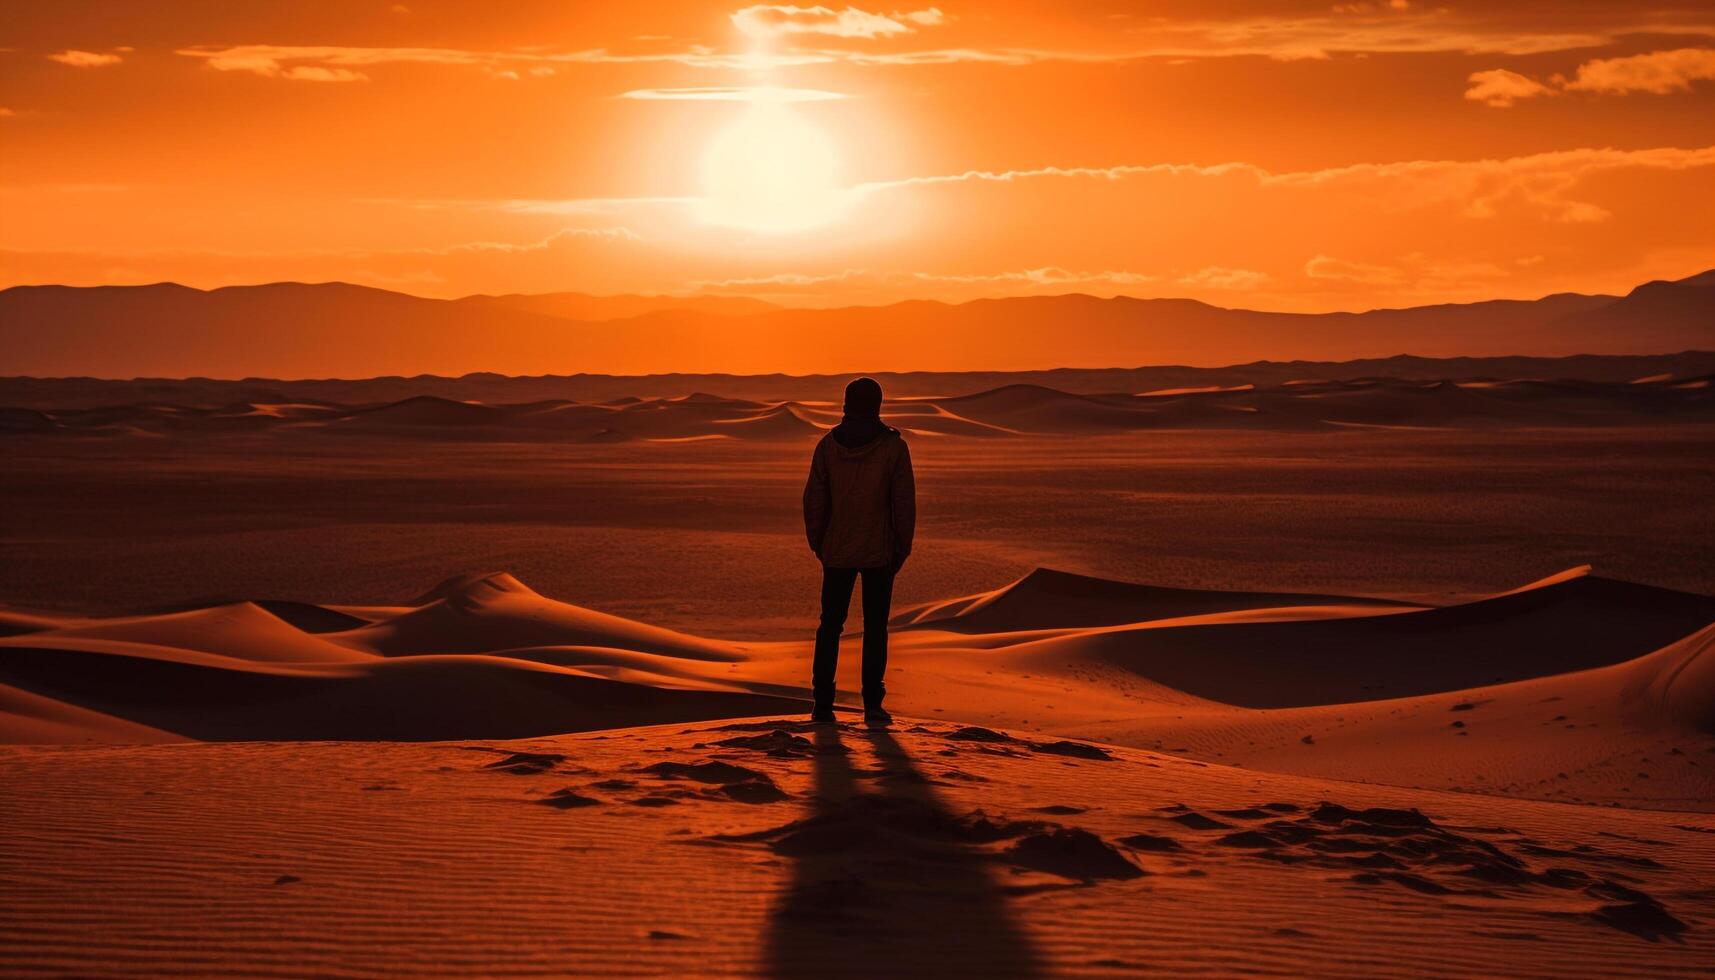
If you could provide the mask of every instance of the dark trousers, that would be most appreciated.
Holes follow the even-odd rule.
[[[880,706],[885,694],[884,677],[886,667],[888,639],[887,630],[894,575],[892,568],[847,569],[825,567],[821,596],[821,619],[816,635],[812,681],[816,703],[831,705],[835,695],[835,676],[839,651],[838,645],[847,617],[854,585],[861,574],[863,582],[862,596],[863,634],[862,692],[866,706]]]

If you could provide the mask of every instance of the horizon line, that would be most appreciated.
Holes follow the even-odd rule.
[[[1429,356],[1401,352],[1387,356],[1333,360],[1298,359],[1282,360],[1265,359],[1210,366],[1179,364],[1148,364],[1132,366],[1028,368],[1024,369],[892,370],[858,369],[853,371],[794,374],[782,372],[739,373],[725,372],[661,372],[641,374],[586,372],[567,374],[513,375],[490,371],[472,371],[457,375],[433,374],[279,378],[248,376],[238,378],[197,375],[109,377],[93,375],[0,375],[0,383],[25,381],[42,382],[99,382],[122,383],[155,382],[236,384],[255,383],[356,383],[380,381],[456,381],[484,377],[513,381],[538,381],[592,379],[637,380],[672,378],[807,380],[850,377],[856,374],[899,377],[922,376],[1016,375],[1158,371],[1218,372],[1267,366],[1323,365],[1333,366],[1411,360],[1428,362],[1525,360],[1559,362],[1590,358],[1618,361],[1705,356],[1715,356],[1715,349],[1690,349],[1642,354],[1609,354],[1589,352],[1565,355],[1535,355],[1529,354]]]
[[[1140,303],[1187,303],[1227,312],[1296,317],[1347,316],[1500,303],[1531,303],[1559,297],[1609,298],[1618,299],[1647,285],[1681,283],[1715,273],[1715,267],[1676,279],[1652,278],[1636,284],[1626,294],[1559,291],[1528,298],[1505,297],[1399,306],[1380,306],[1363,309],[1333,309],[1311,312],[1228,307],[1185,296],[1136,296],[1119,292],[1107,296],[1077,291],[1053,293],[977,296],[961,300],[916,297],[875,304],[854,303],[829,306],[794,306],[781,304],[754,294],[688,293],[590,293],[574,290],[533,293],[474,293],[448,298],[422,295],[397,289],[342,280],[308,281],[290,279],[200,287],[170,280],[147,283],[76,285],[61,283],[16,283],[0,288],[0,295],[19,290],[48,289],[81,290],[138,290],[170,287],[206,294],[229,290],[242,290],[289,286],[314,287],[335,286],[386,293],[434,303],[456,303],[474,299],[536,298],[548,296],[577,296],[592,299],[719,300],[747,300],[768,305],[774,309],[726,314],[708,314],[693,310],[678,311],[726,318],[768,315],[780,312],[814,313],[858,309],[884,309],[915,304],[960,307],[982,302],[1082,299],[1106,302],[1123,300]],[[600,321],[580,320],[527,311],[513,312],[575,322],[616,322],[672,312],[664,309]]]

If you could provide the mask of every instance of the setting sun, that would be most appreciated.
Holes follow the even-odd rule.
[[[711,223],[762,232],[787,233],[824,225],[842,216],[849,204],[849,192],[840,188],[838,148],[825,131],[780,100],[757,100],[744,109],[741,116],[718,133],[705,150],[703,161],[704,197],[698,210],[702,218]]]

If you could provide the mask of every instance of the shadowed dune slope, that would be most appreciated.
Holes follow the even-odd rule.
[[[1584,671],[1402,699],[1268,711],[1196,710],[1061,729],[1059,734],[1145,747],[1163,748],[1260,770],[1569,802],[1622,803],[1668,809],[1709,810],[1715,805],[1715,626],[1710,626],[1658,651],[1630,661]]]
[[[1277,708],[1404,697],[1606,666],[1648,654],[1715,621],[1715,599],[1596,577],[1583,567],[1517,591],[1456,606],[1364,616],[1260,622],[1212,617],[1192,624],[1144,623],[1037,638],[1010,648],[1009,659],[1112,666],[1198,697],[1244,707]]]
[[[1378,608],[1417,608],[1390,600],[1289,593],[1259,593],[1177,589],[1126,583],[1039,567],[1019,580],[995,591],[931,603],[902,611],[893,618],[894,627],[922,627],[966,633],[994,633],[1063,628],[1106,626],[1259,608],[1323,605],[1372,605]]]
[[[1040,569],[1002,589],[906,611],[895,649],[891,702],[901,712],[998,727],[1027,723],[1039,731],[1188,753],[1279,771],[1557,799],[1594,799],[1696,809],[1715,769],[1658,762],[1715,752],[1715,599],[1606,579],[1579,567],[1510,592],[1440,609],[1334,596],[1165,589]],[[0,740],[18,742],[213,740],[429,740],[515,737],[804,710],[810,643],[738,643],[701,638],[547,599],[505,573],[451,577],[400,608],[320,606],[274,600],[113,619],[65,619],[12,613],[12,635],[0,638]],[[858,660],[854,636],[840,668],[842,703],[853,703]],[[1646,786],[1622,773],[1649,773]]]
[[[421,656],[342,666],[267,667],[238,661],[194,663],[118,653],[43,648],[9,645],[0,659],[0,687],[10,699],[17,688],[89,712],[132,723],[199,740],[224,741],[329,740],[431,741],[466,738],[513,738],[547,733],[800,711],[801,701],[707,686],[678,688],[611,680],[560,667],[493,656]],[[132,732],[86,731],[90,740],[133,741]]]
[[[98,743],[143,744],[190,741],[187,737],[6,685],[0,683],[0,741],[13,744],[53,744]]]

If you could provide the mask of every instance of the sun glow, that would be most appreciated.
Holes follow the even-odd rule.
[[[703,220],[720,225],[770,233],[790,233],[824,225],[841,217],[850,205],[851,192],[840,186],[839,150],[830,135],[781,100],[757,100],[747,107],[740,117],[714,137],[703,156],[704,197],[699,208]]]

